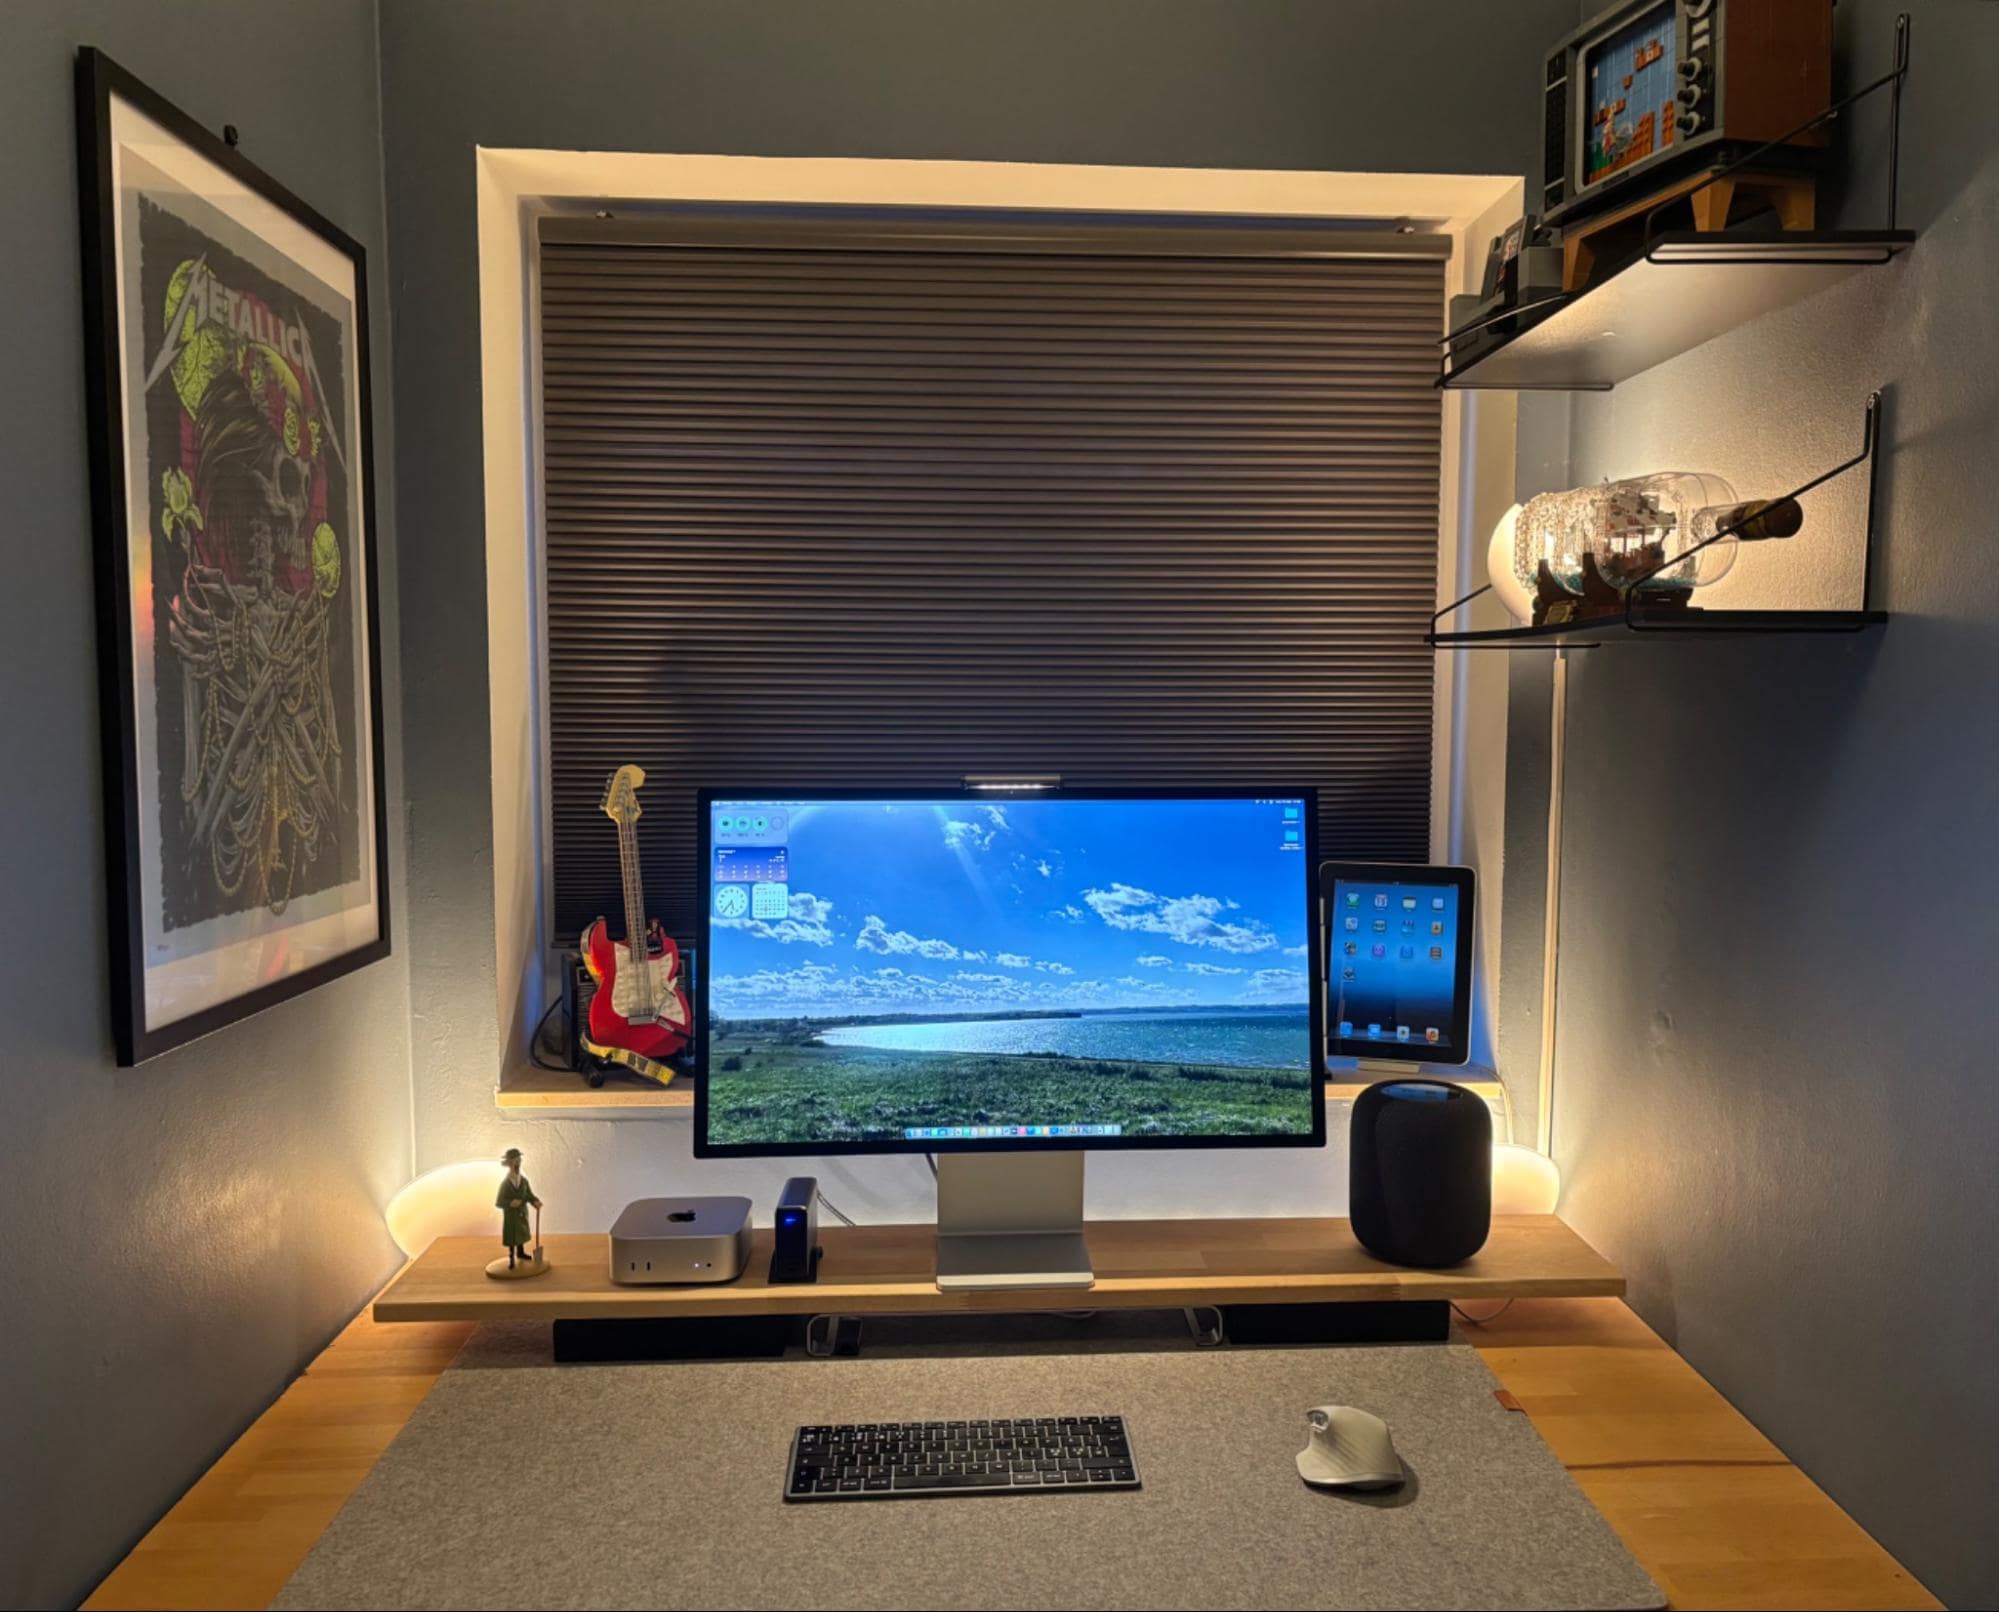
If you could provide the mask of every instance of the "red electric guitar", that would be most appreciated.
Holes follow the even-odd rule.
[[[665,1085],[676,1072],[663,1061],[683,1049],[689,1037],[690,1012],[679,982],[679,952],[673,940],[645,916],[636,828],[640,812],[636,794],[646,774],[636,765],[624,765],[611,776],[600,807],[618,826],[627,943],[613,943],[604,917],[597,918],[584,933],[580,947],[596,988],[589,1005],[587,1031],[579,1039],[595,1057],[615,1061]],[[634,962],[632,940],[641,936],[642,961]]]

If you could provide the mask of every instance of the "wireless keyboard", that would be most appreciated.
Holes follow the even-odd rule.
[[[799,1427],[794,1436],[783,1497],[789,1501],[863,1500],[935,1495],[1133,1489],[1141,1487],[1125,1424],[1121,1416],[1089,1416],[814,1425]]]

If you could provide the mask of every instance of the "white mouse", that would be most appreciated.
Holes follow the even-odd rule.
[[[1295,1457],[1299,1474],[1309,1484],[1322,1487],[1369,1489],[1397,1487],[1405,1481],[1405,1471],[1393,1447],[1388,1424],[1369,1412],[1346,1406],[1320,1406],[1307,1411],[1308,1445]]]

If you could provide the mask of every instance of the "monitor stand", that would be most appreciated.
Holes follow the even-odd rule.
[[[1085,1154],[1081,1151],[994,1152],[938,1154],[937,1286],[942,1290],[1002,1290],[1091,1287],[1095,1281],[1083,1232]]]

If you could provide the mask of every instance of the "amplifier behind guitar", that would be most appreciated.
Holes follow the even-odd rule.
[[[571,1068],[590,1077],[592,1085],[601,1084],[604,1072],[598,1061],[584,1049],[582,1040],[588,1021],[590,1002],[595,995],[596,985],[578,952],[565,952],[562,958],[565,1030],[565,1061]]]

